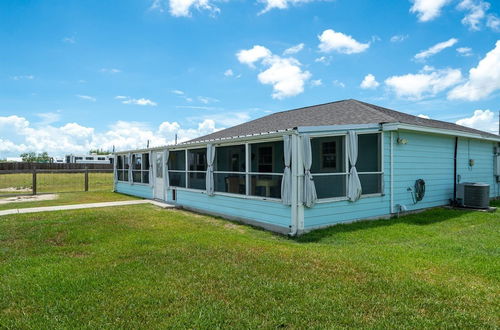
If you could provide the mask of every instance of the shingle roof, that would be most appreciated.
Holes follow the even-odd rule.
[[[422,118],[360,101],[350,99],[274,113],[251,121],[203,136],[194,139],[187,142],[189,143],[266,133],[273,132],[307,126],[317,126],[340,125],[363,124],[400,123],[442,129],[453,130],[470,133],[479,134],[483,136],[494,137],[498,138],[498,135],[493,134],[447,122],[436,120]]]

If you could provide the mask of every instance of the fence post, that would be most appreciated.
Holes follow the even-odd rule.
[[[85,192],[89,191],[88,190],[88,168],[86,165],[84,174],[85,176]]]
[[[35,195],[37,194],[37,177],[36,168],[33,168],[32,177],[32,194]]]

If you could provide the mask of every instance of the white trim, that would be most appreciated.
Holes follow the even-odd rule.
[[[297,127],[297,131],[300,133],[318,132],[327,131],[341,131],[339,130],[346,131],[350,130],[371,129],[378,129],[380,128],[380,124],[353,124],[351,125],[336,125],[314,126],[301,126]]]
[[[421,126],[407,124],[393,123],[389,123],[387,124],[383,124],[382,127],[383,131],[387,131],[406,130],[422,132],[438,134],[457,136],[462,137],[473,138],[498,142],[500,142],[500,136],[497,138],[486,136],[480,134],[464,132],[456,130],[443,129],[437,128],[433,128]]]
[[[318,199],[317,203],[321,204],[322,203],[330,203],[343,201],[347,201],[348,199],[348,197],[332,197],[330,198]],[[370,194],[367,194],[361,195],[360,199],[378,197],[380,197],[385,196],[381,193],[374,193]]]
[[[235,194],[233,193],[217,192],[217,191],[213,194],[217,195],[236,198],[247,199],[255,200],[268,201],[272,202],[281,203],[281,199],[269,197],[264,197],[252,195]],[[179,187],[172,187],[168,189],[174,189],[182,191],[186,191],[198,193],[207,195],[206,194],[206,190],[200,189],[189,188]]]

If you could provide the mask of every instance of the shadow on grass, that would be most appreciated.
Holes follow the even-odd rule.
[[[454,210],[442,208],[436,208],[420,212],[387,219],[360,221],[346,224],[339,224],[327,228],[315,230],[301,236],[294,238],[295,241],[301,243],[312,243],[321,241],[326,238],[335,236],[337,234],[390,226],[400,224],[404,224],[421,226],[434,224],[449,220],[476,211],[460,210]]]

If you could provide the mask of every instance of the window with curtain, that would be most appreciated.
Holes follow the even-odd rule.
[[[345,136],[332,136],[326,137],[311,138],[312,161],[311,172],[315,185],[317,195],[319,199],[340,197],[346,196],[347,177],[345,147]]]
[[[135,183],[140,183],[149,184],[149,168],[150,166],[149,153],[145,153],[141,154],[132,154],[132,181]]]
[[[117,158],[116,170],[117,176],[117,180],[120,181],[127,181],[128,183],[128,173],[129,165],[128,156],[126,155],[118,155]]]
[[[256,143],[250,144],[250,194],[256,196],[275,198],[281,198],[281,184],[284,168],[284,161],[283,157],[284,153],[283,146],[283,141],[273,141],[275,142]]]
[[[372,134],[358,134],[358,158],[356,166],[361,184],[363,195],[371,194],[382,193],[382,186],[383,174],[382,170],[381,135],[380,133],[374,133]]]
[[[198,149],[188,149],[188,172],[187,170],[188,177],[188,188],[204,190],[206,189],[206,175],[207,165],[206,152],[206,148],[202,148]]]
[[[216,147],[214,167],[214,175],[215,191],[238,194],[246,194],[246,168],[245,164],[246,150],[245,145],[237,145],[231,146]]]
[[[169,182],[170,186],[175,187],[186,187],[186,150],[180,150],[176,151],[169,151],[168,168]]]

